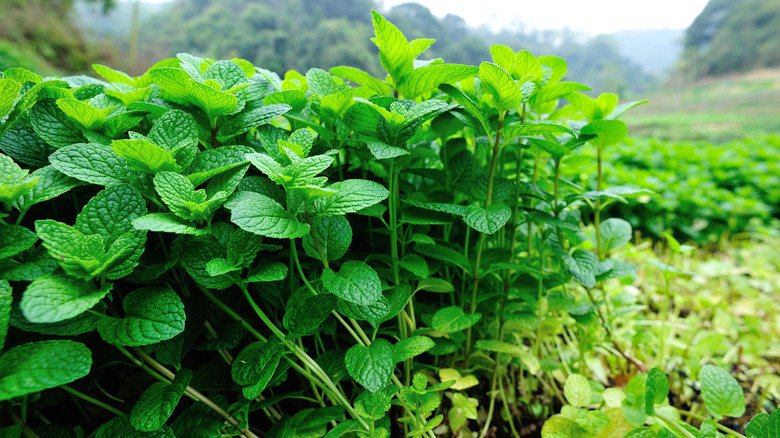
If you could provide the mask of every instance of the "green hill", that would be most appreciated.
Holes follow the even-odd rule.
[[[684,69],[697,77],[715,76],[736,72],[743,72],[758,68],[780,66],[780,0],[711,0],[686,32],[685,43]]]

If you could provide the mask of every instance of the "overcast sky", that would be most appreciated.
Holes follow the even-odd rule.
[[[591,34],[610,33],[620,30],[633,29],[686,29],[707,4],[707,0],[543,0],[417,0],[416,2],[425,5],[437,16],[443,16],[449,13],[461,16],[473,27],[488,23],[492,27],[503,27],[509,25],[516,19],[529,28],[540,29],[560,29],[566,27]],[[383,4],[388,7],[407,2],[409,0],[384,0]]]
[[[442,17],[448,13],[458,15],[465,19],[469,25],[476,26],[487,24],[495,30],[520,22],[528,29],[559,29],[566,28],[591,34],[610,33],[620,30],[633,29],[686,29],[707,4],[709,0],[514,0],[416,0],[416,2],[425,5],[436,15]],[[387,8],[410,1],[408,0],[377,0]],[[142,0],[149,2],[159,2],[168,0]]]

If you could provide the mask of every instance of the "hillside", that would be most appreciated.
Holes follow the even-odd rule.
[[[717,76],[735,72],[743,72],[754,69],[780,66],[780,0],[711,0],[687,31],[685,37],[684,70],[698,77]]]

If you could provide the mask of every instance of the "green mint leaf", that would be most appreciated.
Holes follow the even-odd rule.
[[[280,281],[285,279],[287,275],[288,269],[287,265],[277,262],[265,262],[259,264],[257,267],[252,269],[249,273],[246,280],[248,282],[265,282]]]
[[[530,51],[520,51],[516,54],[513,67],[511,71],[513,77],[518,80],[531,76],[528,80],[533,81],[538,81],[542,79],[543,71],[539,60]]]
[[[380,61],[383,67],[389,74],[396,83],[404,76],[408,74],[414,69],[413,60],[419,53],[414,53],[408,41],[401,31],[377,12],[372,10],[372,16],[376,37],[370,40],[379,48]]]
[[[338,260],[346,254],[352,241],[352,229],[346,217],[342,216],[325,216],[314,219],[312,224],[314,236],[310,233],[303,236],[302,243],[304,249],[307,255],[318,260],[322,261],[321,252],[325,259],[329,261]]]
[[[745,396],[742,388],[734,377],[726,371],[720,368],[710,365],[704,365],[699,373],[699,377],[701,384],[702,397],[706,408],[716,419],[720,419],[725,416],[736,417],[740,417],[744,414],[746,407]]]
[[[573,136],[574,134],[570,128],[556,123],[543,122],[531,123],[528,122],[524,123],[519,123],[506,126],[501,130],[503,138],[507,141],[517,137],[530,137],[540,135],[550,134],[555,135],[568,134]]]
[[[148,345],[172,338],[184,330],[185,317],[184,306],[179,296],[168,288],[160,287],[149,287],[132,291],[123,300],[124,318],[105,317],[98,323],[98,332],[105,341],[115,345],[133,346]]]
[[[124,416],[116,417],[104,424],[96,431],[95,438],[113,438],[117,437],[128,438],[177,438],[169,427],[163,426],[158,430],[151,432],[139,431],[135,429],[131,423],[130,417],[126,415]]]
[[[141,396],[133,407],[129,416],[131,425],[138,431],[151,432],[156,431],[163,427],[174,411],[191,380],[193,375],[192,371],[188,369],[180,369],[170,384],[159,382],[153,383]]]
[[[492,62],[508,72],[514,71],[514,67],[517,56],[514,50],[505,45],[495,44],[490,47]]]
[[[220,60],[208,66],[203,73],[204,80],[211,80],[215,81],[221,85],[223,90],[227,90],[230,92],[236,92],[235,88],[244,85],[249,85],[250,83],[243,69],[236,62],[225,60]]]
[[[154,123],[147,137],[149,141],[156,145],[164,148],[169,151],[174,151],[184,147],[197,146],[198,142],[198,136],[197,125],[192,115],[180,110],[169,110],[160,116]]]
[[[426,278],[430,275],[430,271],[427,263],[424,258],[416,254],[406,254],[399,262],[400,266],[414,274],[416,276],[422,278]]]
[[[2,120],[12,109],[22,87],[21,83],[8,79],[0,79],[0,120]]]
[[[186,84],[193,79],[187,72],[180,68],[170,67],[159,67],[148,70],[148,74],[151,81],[156,84],[171,98],[178,99],[183,99],[189,95]]]
[[[465,314],[463,310],[457,306],[451,306],[445,308],[439,309],[434,315],[431,323],[433,328],[438,331],[445,334],[460,332],[472,326],[481,319],[481,313]]]
[[[418,253],[426,257],[447,263],[454,264],[468,271],[470,264],[468,258],[461,253],[445,246],[429,244],[416,244],[413,249]]]
[[[474,100],[458,88],[448,84],[440,84],[439,89],[449,95],[452,99],[463,107],[471,118],[476,122],[472,124],[477,128],[481,127],[483,133],[488,133],[492,132],[490,125],[483,112]]]
[[[288,301],[285,314],[283,320],[283,325],[289,332],[286,339],[293,340],[316,333],[319,327],[327,318],[335,308],[337,299],[334,295],[328,294],[312,295],[308,290],[302,290],[293,294]]]
[[[92,67],[95,71],[97,73],[104,78],[109,82],[113,82],[125,84],[135,86],[137,81],[125,73],[100,64],[93,64]]]
[[[255,151],[247,146],[223,146],[216,149],[206,151],[198,153],[194,161],[188,169],[187,177],[196,188],[212,177],[244,165],[248,162],[246,155]]]
[[[28,70],[20,67],[13,67],[5,70],[3,73],[5,79],[12,80],[20,83],[21,84],[25,84],[29,82],[35,84],[40,83],[43,79],[43,77]]]
[[[378,300],[368,305],[357,304],[343,299],[339,299],[336,304],[336,310],[340,313],[352,319],[369,322],[372,326],[376,328],[380,325],[382,321],[386,320],[391,310],[389,301],[384,296],[380,296]]]
[[[530,100],[529,104],[534,108],[551,101],[556,101],[561,98],[568,98],[572,95],[579,94],[574,92],[581,91],[587,91],[592,89],[586,85],[575,82],[565,81],[549,85],[534,93]],[[575,101],[578,98],[574,97]]]
[[[96,329],[98,322],[102,317],[101,313],[105,312],[105,305],[100,303],[93,308],[95,312],[84,312],[75,317],[55,323],[30,323],[24,316],[19,308],[12,308],[10,324],[12,326],[28,332],[60,336],[74,336],[90,332]]]
[[[479,72],[482,87],[492,99],[492,104],[496,110],[502,113],[519,105],[523,97],[522,91],[509,73],[497,65],[489,62],[480,63]]]
[[[53,166],[49,165],[31,172],[31,177],[38,178],[38,182],[27,193],[16,200],[15,205],[19,210],[25,211],[34,205],[52,199],[70,191],[73,188],[84,184],[80,181],[70,177],[57,170]]]
[[[360,85],[364,86],[375,93],[380,96],[387,96],[391,95],[393,91],[392,86],[383,81],[380,80],[373,77],[366,72],[353,67],[343,66],[337,66],[339,67],[334,67],[329,70],[330,73]]]
[[[0,150],[11,157],[16,161],[34,167],[41,167],[49,164],[48,156],[57,149],[44,141],[35,131],[31,126],[17,124],[0,137]]]
[[[78,127],[57,105],[53,100],[43,100],[35,105],[29,112],[30,118],[33,128],[39,136],[52,146],[59,148],[84,141],[81,132]]]
[[[186,83],[186,90],[191,101],[205,112],[210,120],[214,120],[217,117],[228,114],[234,113],[238,108],[238,101],[236,95],[222,91],[212,86],[191,80]]]
[[[125,134],[129,130],[137,126],[144,118],[140,116],[135,116],[130,113],[122,113],[106,119],[103,129],[108,139],[113,139]],[[87,135],[91,132],[87,130],[84,134],[90,142],[95,142],[94,138]],[[107,143],[107,141],[102,141],[99,143]]]
[[[0,258],[10,257],[26,250],[32,247],[38,239],[37,235],[25,227],[12,224],[0,225]],[[350,241],[351,239],[351,228],[350,230]]]
[[[431,292],[436,293],[449,293],[455,291],[454,285],[451,283],[445,280],[433,277],[434,278],[425,278],[421,280],[417,283],[417,290],[422,290]],[[409,269],[406,264],[409,264],[402,261],[401,265],[407,269]],[[408,256],[414,255],[413,253]]]
[[[360,345],[352,346],[347,352],[345,359],[347,370],[350,376],[354,378],[358,383],[372,393],[375,393],[388,385],[390,382],[395,365],[392,346],[387,340],[381,339],[375,339],[368,348]]]
[[[76,99],[68,98],[61,98],[56,101],[57,105],[66,116],[80,124],[83,128],[91,130],[97,130],[101,129],[106,119],[107,114],[111,109],[101,110],[89,104]],[[78,140],[74,142],[80,142]]]
[[[578,92],[572,92],[566,95],[565,94],[565,99],[582,112],[590,122],[602,119],[604,116],[600,106],[596,100],[589,96]]]
[[[177,216],[173,213],[152,213],[147,215],[139,217],[133,220],[132,224],[135,229],[178,234],[197,235],[209,234],[207,230],[197,228],[195,223],[188,221]]]
[[[625,138],[627,134],[627,128],[624,122],[617,120],[597,120],[591,122],[583,127],[580,131],[581,135],[594,135],[595,137],[589,141],[598,148],[617,144]]]
[[[12,295],[12,288],[6,279],[0,279],[0,352],[5,345],[6,337],[8,330],[11,315]]]
[[[602,241],[602,249],[607,252],[615,250],[629,243],[633,235],[633,231],[631,225],[625,220],[618,218],[610,218],[600,223],[600,229]]]
[[[189,203],[199,204],[205,201],[206,196],[205,192],[196,193],[195,188],[191,181],[185,176],[172,172],[164,171],[155,175],[153,181],[156,192],[171,211],[182,219],[189,220],[194,219],[192,210],[189,205]]]
[[[26,193],[38,182],[39,178],[28,176],[29,171],[21,168],[8,156],[0,154],[0,202],[9,205],[21,196]]]
[[[159,146],[153,144],[146,140],[114,140],[111,145],[115,153],[126,160],[132,168],[145,172],[154,174],[163,171],[179,172],[182,170],[171,153]]]
[[[412,336],[407,338],[402,339],[392,346],[393,352],[393,358],[396,363],[411,359],[425,352],[434,346],[436,342],[425,336]]]
[[[481,349],[494,352],[510,354],[518,356],[522,354],[525,350],[520,346],[501,341],[488,339],[479,340],[475,343],[475,347]]]
[[[272,93],[263,97],[263,102],[266,106],[284,104],[291,107],[291,111],[296,112],[301,111],[306,105],[308,101],[304,92],[298,89],[289,89]]]
[[[764,424],[765,425],[768,421],[771,416],[763,412],[758,414],[750,420],[749,424],[746,426],[745,431],[747,438],[762,438],[771,435],[765,434],[761,435]],[[777,428],[777,431],[780,431],[780,428]]]
[[[125,242],[125,252],[120,258],[113,262],[107,273],[108,279],[116,279],[129,275],[138,264],[145,249],[146,237],[146,232],[133,228],[133,221],[147,213],[146,202],[138,191],[127,185],[119,185],[106,188],[93,197],[85,206],[77,217],[74,228],[82,233],[102,236],[105,245],[110,248],[124,236]]]
[[[394,158],[405,155],[409,155],[409,152],[401,148],[389,145],[383,142],[379,141],[369,141],[367,144],[368,149],[375,158],[380,160]]]
[[[575,407],[581,408],[591,403],[591,394],[592,390],[587,378],[579,374],[572,374],[567,379],[564,386],[564,394],[568,402]]]
[[[394,385],[389,385],[376,392],[364,391],[355,399],[355,410],[361,417],[375,421],[384,418],[386,413],[391,409],[393,396],[398,392],[399,388]]]
[[[598,264],[598,257],[590,251],[580,249],[576,249],[572,255],[564,254],[563,258],[567,268],[571,275],[581,284],[586,287],[593,287],[596,285],[595,274],[596,268]]]
[[[292,106],[285,104],[271,104],[252,109],[238,114],[220,127],[217,134],[217,138],[221,143],[235,136],[245,133],[262,125],[267,124],[291,110]]]
[[[329,188],[338,192],[329,197],[316,200],[315,205],[321,214],[327,216],[342,215],[348,213],[353,213],[378,203],[387,198],[389,194],[388,190],[380,184],[372,181],[357,179],[350,179],[332,184]]]
[[[485,234],[491,235],[503,227],[509,220],[511,216],[511,210],[506,204],[490,204],[487,209],[478,207],[471,207],[469,212],[463,219],[466,224],[471,228]]]
[[[240,268],[248,267],[255,259],[259,251],[267,248],[271,245],[262,244],[263,239],[259,236],[241,229],[237,229],[231,234],[227,244],[227,260],[234,264]]]
[[[408,99],[414,99],[426,92],[434,89],[443,84],[453,84],[462,80],[475,76],[480,71],[477,67],[468,65],[450,64],[436,64],[416,69],[409,74],[402,78],[398,85],[398,89],[401,95]]]
[[[118,156],[110,146],[96,143],[81,143],[64,147],[51,154],[49,158],[53,167],[68,176],[92,184],[107,186],[122,184],[129,184],[143,191],[148,191],[148,183],[144,178],[143,172],[132,169],[126,160]]]
[[[253,399],[260,395],[270,382],[278,365],[282,355],[282,350],[279,343],[274,341],[266,342],[254,342],[243,349],[234,360],[231,367],[231,374],[234,381],[238,384],[242,386],[242,392],[247,399]]]
[[[286,175],[285,170],[274,158],[268,155],[259,153],[246,154],[246,158],[258,169],[262,172],[270,179],[279,185],[284,185],[293,179]]]
[[[309,232],[309,225],[298,221],[294,215],[286,210],[278,203],[272,199],[260,194],[255,194],[251,198],[245,199],[232,207],[231,221],[244,230],[263,236],[275,238],[300,238]]]
[[[224,289],[234,284],[233,280],[229,277],[225,275],[217,276],[213,277],[208,273],[207,268],[208,262],[216,258],[226,258],[227,254],[225,248],[219,243],[209,236],[197,236],[188,239],[185,243],[180,256],[180,263],[194,280],[198,283],[210,289]]]
[[[102,273],[107,268],[106,251],[102,238],[97,235],[86,235],[72,227],[53,220],[38,220],[35,224],[37,236],[43,240],[43,245],[57,262],[68,274],[81,279],[90,279]]]
[[[88,348],[81,343],[69,340],[49,340],[22,344],[10,349],[0,356],[0,401],[7,400],[20,396],[37,392],[72,382],[85,376],[89,373],[92,362],[91,354]]]
[[[231,262],[226,259],[220,258],[216,258],[209,261],[206,265],[206,271],[210,276],[215,277],[242,269],[241,267]]]
[[[648,417],[645,410],[646,402],[646,396],[647,374],[637,374],[629,380],[625,390],[625,397],[621,405],[624,416],[632,426],[637,427],[641,426]]]
[[[407,199],[402,202],[412,206],[434,211],[452,214],[459,216],[466,216],[470,211],[469,207],[455,204],[441,203],[427,202]]]
[[[75,317],[92,308],[110,292],[113,286],[110,282],[99,289],[95,289],[94,285],[90,282],[78,280],[70,277],[59,275],[49,275],[34,280],[23,293],[19,306],[26,319],[33,323],[54,323]]]
[[[324,269],[322,275],[322,283],[329,292],[345,300],[358,305],[368,306],[374,303],[382,297],[381,284],[378,274],[370,266],[363,262],[357,261],[347,261],[341,267],[338,273],[329,268]]]
[[[171,429],[174,436],[179,437],[222,438],[221,432],[224,420],[221,416],[209,407],[201,403],[195,403],[181,413],[171,424]]]
[[[337,92],[341,91],[341,87],[337,84],[334,78],[327,72],[318,68],[310,68],[306,74],[306,81],[310,89],[320,98],[337,93]]]

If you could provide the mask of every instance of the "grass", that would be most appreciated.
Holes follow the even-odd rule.
[[[726,141],[751,136],[780,133],[780,69],[774,70],[763,70],[740,75],[689,82],[681,81],[671,82],[654,94],[636,97],[650,102],[625,115],[632,135],[667,140],[699,140]]]

